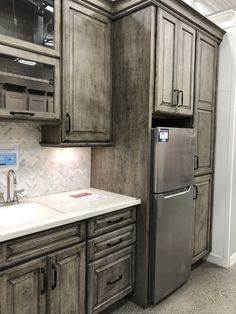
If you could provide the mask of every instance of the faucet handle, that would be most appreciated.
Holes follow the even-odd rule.
[[[0,194],[0,206],[3,205],[5,205],[5,202],[4,195],[1,191]]]
[[[14,191],[13,202],[15,202],[19,203],[19,198],[22,198],[27,195],[26,191],[23,189],[19,189],[21,190],[16,190]]]

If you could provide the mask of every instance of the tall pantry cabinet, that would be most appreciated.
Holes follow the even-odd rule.
[[[127,11],[120,5],[123,11],[119,18],[114,17],[113,26],[112,75],[113,133],[113,146],[108,148],[92,148],[91,177],[91,183],[93,187],[142,198],[142,203],[137,213],[137,239],[136,284],[133,299],[136,303],[144,307],[149,303],[148,287],[149,255],[149,221],[150,205],[149,201],[151,170],[151,129],[154,123],[160,125],[196,128],[194,213],[193,232],[193,263],[206,255],[210,247],[213,162],[214,152],[215,102],[218,48],[225,32],[203,17],[181,1],[167,0],[165,6],[164,2],[150,1],[150,5],[140,5],[140,1],[134,1]]]
[[[195,92],[195,102],[194,123],[194,127],[196,131],[195,168],[195,207],[193,229],[193,263],[205,256],[210,251],[211,241],[212,199],[212,186],[214,170],[214,144],[215,122],[216,91],[217,75],[218,53],[218,43],[205,35],[199,32],[197,38],[196,61]]]

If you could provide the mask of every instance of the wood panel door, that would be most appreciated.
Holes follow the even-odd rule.
[[[194,127],[196,130],[195,169],[195,176],[213,173],[214,142],[215,118],[216,88],[217,72],[218,44],[199,32],[197,38],[196,74],[195,82],[195,106]]]
[[[214,144],[214,112],[200,109],[198,109],[195,114],[194,125],[195,130],[196,128],[196,138],[195,161],[195,176],[197,176],[212,173],[213,169]]]
[[[83,243],[70,247],[72,248],[62,250],[48,257],[48,271],[49,277],[48,294],[49,306],[48,310],[50,314],[85,314],[85,291],[86,287],[85,285],[86,271],[85,248],[85,244]]]
[[[0,274],[0,314],[46,314],[46,258],[42,258],[21,265],[2,272]]]
[[[179,23],[178,44],[178,54],[177,77],[178,101],[178,113],[185,115],[193,115],[194,86],[195,57],[196,36],[196,32],[193,28],[186,24],[182,22]]]
[[[212,175],[195,178],[195,195],[194,206],[195,212],[194,211],[193,233],[193,263],[202,258],[209,252],[210,248],[211,223],[212,211]]]
[[[196,65],[196,74],[195,99],[196,107],[205,110],[209,110],[213,111],[215,103],[216,95],[217,66],[218,54],[218,44],[214,41],[206,36],[198,32],[197,37],[197,42]]]
[[[157,54],[156,59],[157,59],[156,66],[156,79],[155,94],[156,96],[154,110],[156,112],[175,113],[177,109],[177,87],[176,83],[177,65],[177,45],[178,43],[176,39],[178,35],[178,21],[175,17],[163,10],[159,9],[157,17],[157,45],[156,50]]]
[[[111,138],[111,57],[111,23],[109,19],[104,16],[84,7],[73,1],[64,0],[63,12],[64,16],[63,23],[63,62],[62,66],[63,70],[63,123],[62,136],[64,141],[85,142],[109,142]]]
[[[177,18],[163,10],[159,9],[157,19],[157,44],[156,49],[157,53],[156,72],[156,82],[155,93],[156,97],[155,101],[154,112],[159,113],[164,113],[182,115],[193,115],[193,97],[194,81],[195,59],[195,44],[196,32],[193,28],[179,20]]]

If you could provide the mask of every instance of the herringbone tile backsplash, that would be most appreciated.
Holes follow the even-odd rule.
[[[33,123],[24,123],[0,122],[0,143],[8,142],[18,143],[18,150],[19,166],[16,172],[18,184],[17,185],[17,189],[25,189],[29,192],[29,196],[37,196],[67,191],[89,187],[90,183],[91,152],[90,148],[49,148],[40,146],[39,144],[41,137],[40,125]],[[6,171],[2,170],[0,173],[0,193],[2,190],[6,196]]]

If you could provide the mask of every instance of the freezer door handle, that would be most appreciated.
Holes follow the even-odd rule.
[[[192,188],[192,186],[191,186],[187,188],[186,188],[182,191],[181,192],[167,195],[164,195],[164,199],[167,199],[180,196],[186,194],[188,194]]]

